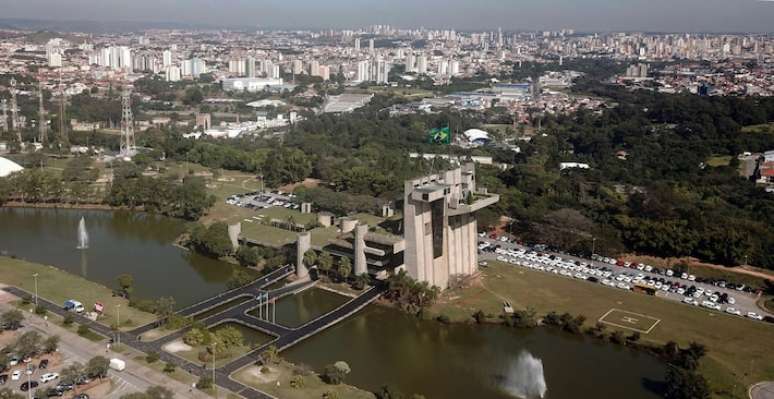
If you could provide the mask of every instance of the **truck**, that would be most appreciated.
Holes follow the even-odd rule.
[[[111,358],[109,363],[109,367],[117,371],[122,371],[124,370],[126,366],[125,361],[122,360],[117,358]]]
[[[82,313],[85,309],[82,303],[79,302],[71,299],[64,302],[64,309],[68,311],[79,313]]]

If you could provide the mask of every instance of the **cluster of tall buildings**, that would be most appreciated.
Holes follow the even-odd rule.
[[[126,46],[107,46],[89,54],[89,64],[97,65],[115,70],[123,70],[127,72],[133,72],[132,51],[130,47]]]

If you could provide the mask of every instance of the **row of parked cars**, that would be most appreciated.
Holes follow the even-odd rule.
[[[736,302],[733,297],[725,293],[709,290],[693,285],[688,286],[680,282],[666,278],[646,275],[642,273],[616,273],[608,267],[595,265],[587,262],[564,259],[558,256],[521,249],[508,249],[497,246],[485,246],[480,250],[497,254],[497,260],[537,270],[602,284],[606,286],[626,290],[631,290],[637,287],[653,292],[657,291],[670,292],[684,296],[684,303],[722,311],[721,303],[732,305]],[[758,320],[763,320],[763,316],[753,312],[743,315],[741,311],[730,306],[725,309],[726,313],[747,317]],[[651,271],[646,269],[643,264],[642,271]],[[638,264],[635,269],[639,270]]]

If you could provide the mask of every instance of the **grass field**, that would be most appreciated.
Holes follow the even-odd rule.
[[[752,125],[742,127],[741,131],[745,133],[774,133],[774,122],[764,124]]]
[[[102,302],[105,306],[105,312],[100,320],[104,324],[108,325],[115,320],[115,312],[119,304],[123,328],[127,329],[148,323],[156,319],[155,315],[143,312],[128,306],[128,302],[124,299],[112,296],[112,291],[108,288],[75,275],[63,271],[52,266],[48,266],[0,256],[0,283],[16,286],[33,293],[35,288],[33,274],[38,273],[38,295],[55,303],[63,303],[68,299],[76,299],[83,303],[89,311],[95,302]],[[124,321],[132,320],[132,324],[124,324]]]
[[[611,309],[597,320],[601,323],[620,328],[639,332],[645,334],[650,333],[658,324],[661,320],[660,319],[641,314],[618,309]]]
[[[330,398],[345,399],[374,399],[374,394],[345,384],[329,385],[324,382],[316,375],[306,375],[302,377],[302,387],[292,388],[290,382],[294,375],[292,365],[283,361],[279,365],[271,366],[269,373],[263,374],[254,366],[245,368],[232,375],[234,379],[247,385],[254,387],[279,398],[290,399],[324,398],[327,392]]]
[[[713,167],[727,166],[731,163],[732,156],[728,155],[729,156],[713,156],[707,159],[706,162],[707,165]]]
[[[483,276],[482,285],[445,293],[441,300],[430,309],[430,315],[445,314],[453,320],[471,320],[471,314],[480,309],[488,313],[501,314],[503,301],[507,300],[517,309],[533,308],[540,314],[555,311],[587,316],[587,326],[592,324],[613,308],[644,315],[661,320],[650,333],[642,335],[642,341],[660,345],[672,340],[684,346],[694,341],[705,345],[709,350],[703,366],[704,374],[710,381],[714,390],[730,392],[726,397],[744,397],[744,388],[758,381],[774,379],[774,362],[770,359],[774,349],[774,326],[681,304],[655,297],[609,288],[596,284],[574,280],[520,268],[498,262],[490,262],[490,266],[482,271]]]

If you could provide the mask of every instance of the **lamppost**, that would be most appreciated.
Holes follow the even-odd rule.
[[[37,308],[38,304],[38,288],[37,279],[39,275],[38,273],[35,273],[32,275],[34,279],[35,298],[34,299],[35,305]]]
[[[116,307],[117,311],[116,318],[116,343],[120,345],[120,304],[117,304]]]
[[[593,256],[595,253],[595,243],[596,239],[593,235],[592,237],[592,251],[591,255]]]
[[[212,345],[212,386],[214,393],[215,398],[217,399],[218,396],[217,387],[215,383],[215,366],[216,348],[217,342],[213,342]]]

